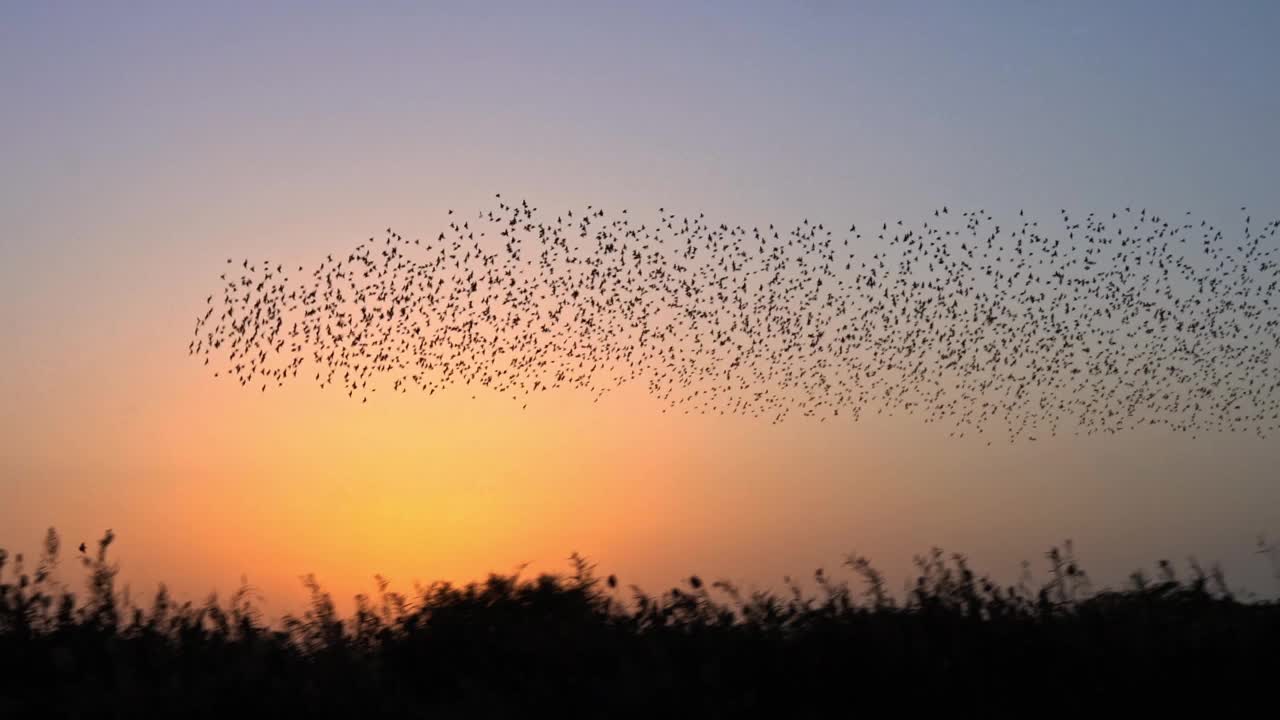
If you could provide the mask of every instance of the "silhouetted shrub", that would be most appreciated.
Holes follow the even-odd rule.
[[[1036,588],[1027,578],[1009,587],[971,570],[967,558],[935,550],[916,559],[918,576],[902,598],[891,595],[881,574],[857,554],[845,563],[863,583],[860,590],[817,570],[813,595],[789,580],[787,593],[743,593],[729,581],[704,582],[698,575],[660,595],[621,591],[615,575],[599,580],[594,566],[575,554],[568,575],[500,575],[462,586],[439,581],[404,596],[379,576],[377,597],[358,596],[351,617],[342,617],[314,576],[303,578],[311,598],[305,610],[270,628],[256,607],[257,593],[245,583],[223,603],[213,594],[203,604],[175,603],[162,584],[146,609],[115,589],[116,567],[107,560],[111,531],[79,559],[89,573],[85,600],[54,580],[61,542],[51,528],[35,573],[27,575],[22,556],[0,552],[0,716],[93,717],[215,717],[272,712],[287,716],[510,717],[524,714],[584,717],[812,715],[829,706],[844,715],[883,702],[968,715],[1114,711],[1117,698],[1146,707],[1265,696],[1280,666],[1280,604],[1236,599],[1216,568],[1206,571],[1192,559],[1185,579],[1163,560],[1153,578],[1136,572],[1126,590],[1095,590],[1069,545],[1048,552],[1049,577]]]

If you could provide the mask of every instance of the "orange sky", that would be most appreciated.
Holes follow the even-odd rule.
[[[387,395],[365,404],[303,384],[256,393],[216,379],[178,347],[154,353],[159,360],[96,373],[93,358],[31,374],[27,393],[44,398],[4,435],[22,450],[5,454],[14,484],[6,509],[4,546],[33,552],[46,524],[62,528],[69,547],[115,528],[126,577],[143,593],[162,579],[193,597],[215,587],[225,592],[246,572],[279,612],[301,597],[296,576],[313,571],[342,598],[371,587],[374,572],[400,582],[474,578],[528,561],[535,570],[562,570],[570,551],[582,552],[629,581],[660,590],[690,571],[765,585],[821,567],[833,568],[854,549],[878,559],[893,577],[901,577],[912,554],[935,544],[971,553],[981,565],[1008,576],[1049,544],[1073,536],[1087,562],[1112,575],[1150,561],[1151,553],[1199,553],[1249,544],[1256,529],[1275,522],[1274,487],[1262,478],[1222,494],[1205,477],[1249,477],[1250,456],[1264,451],[1255,441],[1215,442],[1239,455],[1237,469],[1196,443],[1171,448],[1161,435],[1045,442],[991,452],[982,441],[955,441],[943,429],[903,417],[838,427],[801,419],[774,426],[745,418],[673,416],[634,389],[594,402],[585,393],[545,396],[524,410],[506,398],[452,391],[432,398]]]
[[[1240,204],[1273,218],[1280,179],[1280,102],[1273,91],[1275,5],[1173,9],[1158,23],[1122,10],[1079,14],[1049,7],[1013,9],[982,21],[961,8],[759,7],[577,8],[570,13],[385,5],[380,12],[158,6],[146,14],[34,4],[0,20],[0,288],[0,547],[35,554],[46,526],[58,526],[68,549],[113,527],[124,578],[145,595],[162,579],[188,597],[232,589],[244,572],[279,613],[302,596],[297,576],[312,571],[341,597],[371,586],[377,572],[406,589],[413,580],[476,578],[523,562],[558,571],[575,549],[629,581],[658,591],[691,572],[764,585],[838,564],[849,550],[870,555],[899,582],[915,553],[940,544],[1007,578],[1062,538],[1074,537],[1086,567],[1112,583],[1162,557],[1222,560],[1237,585],[1270,590],[1269,567],[1251,551],[1258,532],[1280,535],[1280,443],[1230,435],[1197,439],[1154,431],[994,448],[906,418],[872,417],[858,425],[674,416],[633,388],[596,402],[568,391],[520,405],[483,394],[379,397],[365,405],[301,384],[259,394],[216,379],[184,352],[196,317],[228,256],[307,264],[393,226],[407,236],[434,236],[451,208],[471,214],[501,192],[551,210],[593,205],[690,213],[742,225],[918,219],[942,203],[1003,214],[1143,205],[1171,212],[1192,209],[1230,229]]]

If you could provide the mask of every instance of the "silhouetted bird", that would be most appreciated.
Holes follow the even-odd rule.
[[[638,383],[668,408],[686,413],[739,414],[780,422],[793,415],[858,421],[863,415],[905,413],[950,426],[955,437],[995,430],[1014,440],[1073,433],[1111,433],[1154,425],[1192,434],[1207,430],[1271,434],[1280,424],[1280,250],[1275,241],[1280,222],[1245,226],[1239,238],[1185,215],[1178,223],[1143,210],[1076,216],[1060,208],[1055,231],[1020,212],[1012,223],[1000,223],[984,210],[950,213],[948,204],[917,226],[883,221],[875,238],[858,234],[854,223],[843,238],[808,218],[791,231],[711,222],[702,214],[680,217],[664,208],[646,221],[629,211],[612,217],[600,208],[545,217],[527,202],[505,203],[499,194],[496,207],[460,224],[451,215],[434,241],[407,240],[392,230],[287,278],[280,263],[242,261],[242,276],[228,277],[198,317],[189,353],[220,361],[214,373],[265,391],[302,376],[366,401],[379,386],[399,393],[485,387],[526,405],[530,395],[571,387],[600,396],[626,383]]]

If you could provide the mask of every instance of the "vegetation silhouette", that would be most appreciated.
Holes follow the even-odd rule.
[[[118,567],[108,560],[112,531],[77,557],[89,574],[83,598],[56,579],[61,542],[50,528],[35,572],[0,549],[0,716],[83,717],[223,717],[272,712],[285,716],[480,717],[544,716],[569,717],[726,717],[768,713],[797,718],[837,707],[843,716],[880,701],[955,714],[1052,714],[1113,708],[1117,698],[1150,705],[1269,696],[1280,646],[1280,603],[1233,594],[1217,567],[1206,571],[1192,559],[1184,576],[1163,560],[1152,574],[1135,572],[1123,590],[1095,589],[1068,544],[1047,553],[1048,575],[1034,583],[1028,568],[1017,585],[1002,585],[972,570],[966,557],[935,550],[916,559],[917,579],[898,597],[866,558],[853,554],[845,561],[858,586],[816,570],[812,593],[789,579],[787,593],[745,592],[729,582],[706,582],[695,576],[659,596],[623,586],[575,553],[567,574],[521,577],[519,572],[461,586],[441,581],[398,594],[379,576],[377,596],[357,595],[354,613],[344,618],[314,576],[303,578],[311,598],[306,610],[273,626],[263,620],[258,595],[247,583],[225,600],[213,594],[203,603],[176,603],[162,584],[147,608],[116,588]],[[1275,560],[1275,545],[1258,545]]]

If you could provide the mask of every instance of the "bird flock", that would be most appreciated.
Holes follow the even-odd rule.
[[[391,230],[312,267],[229,258],[220,289],[208,297],[188,350],[221,376],[261,391],[303,378],[365,401],[376,391],[431,394],[451,388],[488,388],[523,404],[542,393],[573,387],[599,395],[629,383],[641,383],[667,410],[746,415],[779,422],[793,415],[853,422],[871,413],[907,413],[947,427],[952,434],[1033,440],[1062,433],[1114,433],[1150,424],[1181,432],[1249,432],[1265,438],[1280,425],[1280,313],[1280,249],[1275,242],[1280,220],[1257,225],[1242,207],[1243,227],[1230,234],[1188,213],[1172,218],[1133,208],[1079,215],[1063,210],[1045,224],[1022,213],[1001,222],[986,212],[940,208],[918,224],[895,221],[835,228],[806,220],[792,229],[731,225],[660,209],[646,217],[594,207],[554,214],[497,196],[493,207],[466,219],[448,210],[448,227],[434,237],[409,239]]]

